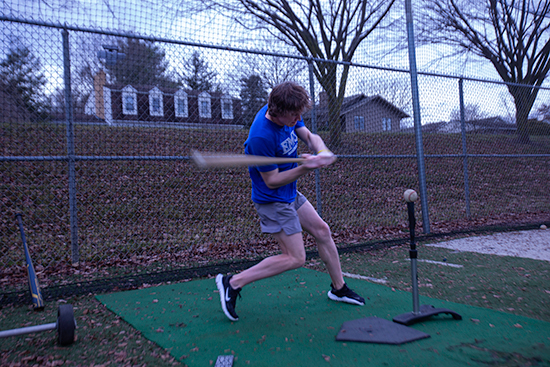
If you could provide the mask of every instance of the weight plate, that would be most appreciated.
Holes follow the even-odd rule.
[[[58,343],[61,345],[68,345],[74,342],[75,336],[75,332],[76,324],[74,316],[73,309],[72,305],[68,304],[58,306],[57,334],[58,332]]]

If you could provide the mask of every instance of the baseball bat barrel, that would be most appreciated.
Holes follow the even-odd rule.
[[[33,304],[33,308],[38,311],[44,309],[44,303],[42,295],[39,286],[38,280],[36,274],[28,248],[26,240],[22,220],[22,214],[16,214],[16,218],[17,218],[24,249],[30,290]]]
[[[195,165],[202,169],[230,167],[251,166],[262,166],[274,164],[297,163],[303,162],[306,158],[291,158],[271,157],[241,154],[208,153],[202,153],[194,150],[190,158]]]

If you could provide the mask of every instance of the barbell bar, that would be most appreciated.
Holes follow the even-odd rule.
[[[73,343],[75,339],[76,319],[75,321],[72,304],[65,304],[58,307],[58,316],[57,321],[53,323],[32,326],[2,331],[0,331],[0,338],[22,335],[25,334],[41,332],[49,330],[57,330],[57,340],[60,345],[68,345]]]

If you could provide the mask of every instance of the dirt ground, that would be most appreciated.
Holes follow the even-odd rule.
[[[535,230],[498,233],[490,235],[457,239],[445,242],[426,244],[426,246],[442,247],[459,251],[463,251],[519,257],[550,261],[550,229],[543,228]]]

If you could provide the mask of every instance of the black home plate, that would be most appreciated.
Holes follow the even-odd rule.
[[[394,344],[396,345],[430,337],[430,335],[425,333],[391,321],[375,317],[369,317],[345,322],[344,322],[336,338],[339,341],[345,341],[362,342],[384,344]]]

